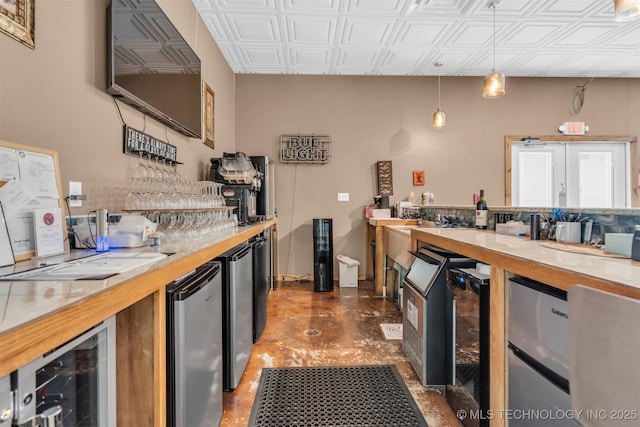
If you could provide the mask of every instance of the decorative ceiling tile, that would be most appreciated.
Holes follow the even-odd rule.
[[[427,22],[408,22],[402,27],[394,41],[394,45],[400,44],[404,46],[416,47],[419,46],[434,46],[436,43],[450,27],[453,21],[444,21],[431,23]]]
[[[342,43],[346,45],[356,45],[360,46],[364,45],[369,46],[379,46],[384,44],[389,36],[391,31],[392,22],[374,19],[362,18],[358,20],[352,20],[347,21]]]
[[[345,2],[338,0],[284,0],[284,13],[299,13],[303,14],[312,13],[318,13],[322,14],[331,13],[338,13],[340,10],[340,5]]]
[[[414,0],[409,1],[403,0],[349,0],[348,12],[353,15],[363,15],[363,16],[376,14],[389,15],[400,15],[404,9],[408,8]]]
[[[329,49],[298,48],[291,48],[291,62],[293,67],[317,67],[319,66],[324,67],[329,66],[330,56],[331,54]]]
[[[316,43],[327,44],[332,43],[335,37],[337,22],[337,18],[305,18],[304,17],[287,17],[288,34],[287,35],[291,43],[298,44],[318,44]]]
[[[370,68],[374,66],[376,60],[379,55],[379,51],[372,49],[350,49],[347,51],[343,50],[339,56],[337,67],[357,67]]]
[[[228,21],[233,34],[237,43],[255,42],[266,43],[280,41],[279,28],[277,19],[275,15],[271,16],[262,16],[256,15],[250,16],[236,15],[228,16]]]
[[[284,66],[284,56],[281,48],[278,47],[270,48],[265,47],[261,48],[252,47],[243,49],[244,53],[243,56],[247,58],[247,63],[251,66],[263,67]]]
[[[194,4],[233,70],[238,73],[290,73],[393,75],[459,75],[482,76],[493,66],[493,12],[488,0],[193,0]],[[613,20],[613,2],[609,0],[504,0],[495,9],[496,66],[508,76],[615,76],[640,77],[640,67],[636,59],[640,53],[640,20],[619,24]],[[165,37],[162,23],[146,22],[131,30],[146,32],[151,39]],[[432,65],[437,58],[448,64],[440,70]]]

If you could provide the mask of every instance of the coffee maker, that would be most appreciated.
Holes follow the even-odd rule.
[[[257,204],[257,194],[262,185],[263,174],[256,170],[248,156],[244,153],[240,152],[234,153],[223,153],[223,158],[211,158],[210,176],[210,180],[223,184],[221,189],[227,206],[237,206],[238,225],[244,225],[264,220],[264,215],[258,215],[256,210]]]

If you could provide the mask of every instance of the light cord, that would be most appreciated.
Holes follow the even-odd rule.
[[[496,25],[495,21],[496,13],[496,7],[495,2],[492,3],[493,11],[493,69],[495,72],[496,66]]]

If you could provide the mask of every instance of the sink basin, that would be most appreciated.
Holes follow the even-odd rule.
[[[18,273],[2,276],[0,280],[7,281],[64,281],[87,280],[101,280],[159,260],[167,256],[162,253],[107,253],[103,254],[95,255],[75,260],[53,265],[48,265],[41,267]]]

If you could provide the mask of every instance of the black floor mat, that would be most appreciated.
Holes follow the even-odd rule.
[[[263,368],[249,423],[249,427],[338,427],[369,426],[391,427],[428,426],[415,402],[394,365],[377,365],[371,366],[268,368]]]

